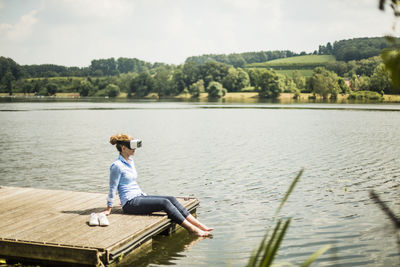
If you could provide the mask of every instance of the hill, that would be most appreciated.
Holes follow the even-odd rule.
[[[346,61],[366,59],[374,56],[378,56],[381,52],[384,49],[391,46],[389,42],[383,37],[377,37],[373,38],[357,38],[337,41],[333,43],[333,48],[330,54],[335,55],[336,59],[342,61]],[[320,45],[320,50],[324,51],[324,50],[328,51],[330,49],[327,49],[328,45],[325,47]],[[399,42],[400,38],[396,38]]]
[[[299,66],[320,66],[325,64],[329,62],[333,62],[336,61],[335,57],[331,55],[306,55],[302,56],[296,56],[287,58],[283,58],[264,62],[260,63],[256,63],[248,64],[246,66],[247,68],[252,67],[260,67],[281,68],[292,68],[293,66],[296,68]]]
[[[335,62],[336,60],[334,56],[330,55],[306,55],[302,56],[296,56],[292,57],[273,60],[260,63],[247,64],[245,68],[271,68],[277,71],[278,73],[286,75],[290,75],[296,70],[300,71],[303,76],[311,76],[312,70],[316,67],[324,67],[328,63]]]

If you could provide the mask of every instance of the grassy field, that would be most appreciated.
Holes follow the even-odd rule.
[[[324,63],[336,61],[335,57],[331,55],[306,55],[302,56],[299,56],[284,58],[274,60],[265,62],[265,63],[270,65],[287,64],[296,64],[300,63],[304,64],[315,63]]]
[[[292,77],[294,72],[296,71],[300,72],[302,76],[309,77],[311,77],[313,72],[313,70],[311,69],[292,69],[290,70],[276,70],[275,69],[276,73],[290,77]]]
[[[280,74],[291,76],[294,71],[300,71],[302,75],[308,77],[312,75],[312,72],[315,67],[322,66],[330,62],[336,62],[335,57],[331,55],[306,55],[302,56],[298,56],[273,60],[260,63],[255,63],[246,65],[246,68],[272,68]]]
[[[331,55],[305,55],[303,56],[299,56],[284,58],[268,61],[260,63],[254,63],[246,65],[246,67],[251,67],[272,66],[278,66],[301,65],[305,65],[305,66],[313,64],[323,64],[336,61],[335,57]]]

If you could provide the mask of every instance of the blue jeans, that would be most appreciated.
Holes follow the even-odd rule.
[[[137,196],[126,203],[123,207],[124,213],[139,215],[147,215],[153,212],[162,211],[166,212],[169,218],[176,223],[181,224],[190,213],[179,203],[175,197],[171,196]]]

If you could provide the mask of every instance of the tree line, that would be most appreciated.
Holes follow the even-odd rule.
[[[359,60],[327,62],[323,67],[316,67],[311,77],[302,76],[300,72],[294,71],[292,75],[284,76],[271,69],[258,69],[235,66],[226,62],[218,62],[225,60],[223,55],[215,58],[211,54],[198,57],[190,57],[182,64],[177,66],[160,63],[149,63],[135,58],[101,59],[92,60],[91,65],[84,68],[60,66],[47,64],[41,65],[20,65],[10,58],[0,57],[0,92],[9,94],[18,93],[26,93],[38,95],[53,95],[60,92],[69,93],[77,93],[81,96],[105,96],[114,97],[124,92],[128,97],[143,97],[153,92],[160,97],[172,97],[181,94],[189,94],[193,97],[199,97],[201,93],[207,93],[211,97],[222,97],[228,92],[258,92],[260,97],[275,98],[279,96],[281,92],[290,92],[297,96],[301,93],[311,93],[325,97],[335,98],[339,93],[344,94],[353,91],[371,91],[381,94],[398,93],[398,88],[391,86],[391,78],[386,71],[381,58],[377,56]],[[247,62],[283,57],[294,56],[290,51],[270,51],[238,54]],[[360,38],[342,42],[354,45],[359,42],[363,43],[368,42],[364,47],[384,47],[377,38]],[[342,40],[331,45],[321,46],[318,53],[335,53],[341,50]],[[224,56],[233,61],[239,59],[231,55]]]
[[[85,77],[92,76],[97,77],[118,75],[124,73],[134,72],[139,73],[153,70],[161,66],[168,68],[173,66],[162,63],[151,63],[140,60],[136,58],[118,58],[98,59],[92,60],[90,66],[86,67],[69,67],[51,64],[31,65],[19,65],[12,60],[4,57],[0,57],[0,78],[3,78],[9,67],[14,79],[18,79],[22,76],[26,78],[53,77]],[[382,50],[391,46],[384,38],[354,38],[356,39],[343,40],[334,42],[333,45],[329,42],[325,45],[320,45],[319,49],[309,54],[328,55],[334,55],[337,61],[342,61],[346,62],[365,59],[379,55]],[[236,68],[245,68],[248,64],[265,62],[277,59],[302,55],[306,55],[306,52],[297,53],[287,50],[266,51],[225,54],[210,54],[188,57],[184,63],[194,62],[201,65],[209,61],[214,61],[230,65]]]
[[[195,98],[206,92],[209,97],[222,97],[228,92],[257,92],[261,98],[277,98],[283,92],[293,93],[295,97],[299,97],[301,93],[311,93],[326,98],[335,98],[340,94],[345,94],[355,91],[373,91],[380,95],[393,93],[397,92],[391,83],[391,79],[379,56],[368,59],[348,62],[338,62],[334,64],[315,68],[311,77],[305,77],[298,71],[294,71],[292,75],[281,75],[272,69],[252,68],[236,68],[230,65],[214,61],[208,61],[203,64],[198,64],[192,61],[177,66],[160,65],[152,69],[106,76],[66,77],[24,78],[18,68],[16,63],[10,59],[6,59],[10,64],[8,69],[1,68],[2,73],[6,70],[1,80],[0,86],[1,92],[10,94],[15,93],[22,93],[40,95],[53,95],[57,93],[77,93],[81,96],[114,97],[124,93],[129,97],[144,97],[152,93],[160,97],[172,97],[182,94],[188,94]],[[113,69],[104,67],[104,71],[112,71]]]

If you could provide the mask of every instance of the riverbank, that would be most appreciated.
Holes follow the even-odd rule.
[[[220,100],[227,102],[237,102],[254,103],[261,102],[257,92],[229,92]],[[10,96],[6,93],[0,93],[1,98],[11,97],[16,98],[25,98],[28,102],[30,98],[35,99],[83,99],[86,97],[80,97],[79,93],[58,93],[54,96],[46,97],[48,96],[36,96],[33,94],[29,94],[17,93]],[[304,102],[316,101],[317,102],[323,102],[324,100],[320,97],[310,100],[309,97],[313,95],[310,93],[302,93],[297,100],[293,99],[294,93],[281,93],[280,98],[270,101],[276,101],[281,103]],[[206,93],[202,93],[199,98],[193,99],[190,94],[181,94],[177,96],[171,97],[160,98],[157,94],[152,93],[142,98],[132,98],[135,99],[151,99],[155,100],[160,99],[174,99],[182,101],[191,101],[195,100],[202,101],[209,101],[208,94]],[[384,95],[384,99],[381,101],[374,101],[381,103],[400,103],[400,95]],[[348,94],[344,95],[338,95],[337,100],[328,100],[331,102],[344,103],[348,101]],[[126,99],[127,95],[126,93],[122,93],[115,99]]]

